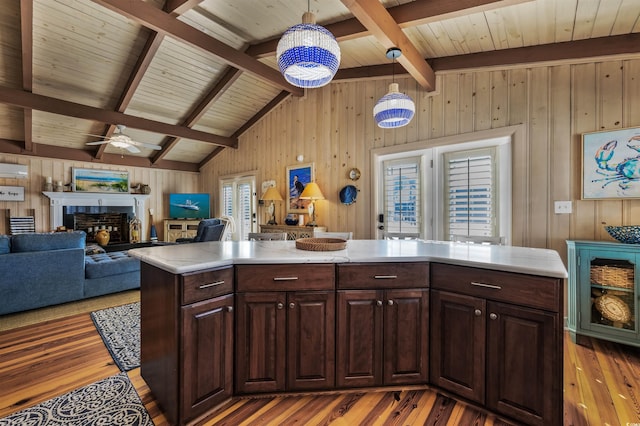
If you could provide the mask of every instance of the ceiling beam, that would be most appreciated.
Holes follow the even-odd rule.
[[[33,80],[33,4],[32,0],[20,0],[21,33],[22,72],[22,83],[24,91],[32,92]],[[32,110],[28,109],[23,111],[24,143],[24,149],[30,152],[33,148],[33,114]]]
[[[438,21],[472,13],[479,13],[512,5],[529,2],[534,0],[417,0],[388,8],[387,10],[395,22],[402,28],[406,28]],[[322,25],[334,35],[338,41],[343,41],[363,37],[370,34],[366,27],[355,18],[351,18],[330,24]],[[246,51],[250,56],[260,58],[274,55],[279,38],[273,38],[250,46]]]
[[[212,54],[226,63],[243,71],[248,72],[274,86],[298,96],[304,95],[304,90],[288,83],[278,71],[265,64],[260,62],[243,52],[239,51],[193,27],[176,19],[169,14],[157,9],[146,2],[126,0],[92,0],[96,3],[137,22],[153,30],[173,37]]]
[[[353,14],[374,36],[386,49],[393,47],[397,47],[401,49],[403,53],[397,60],[424,89],[432,92],[435,88],[435,74],[433,70],[425,60],[379,0],[340,0]]]
[[[597,38],[517,48],[438,58],[429,60],[435,71],[444,71],[460,69],[470,69],[483,67],[520,65],[533,63],[567,61],[616,55],[635,54],[640,53],[640,33]]]
[[[35,143],[34,142],[32,151],[27,151],[22,148],[22,142],[4,139],[0,139],[0,152],[5,153],[19,155],[53,158],[97,164],[117,165],[129,167],[136,167],[164,169],[180,171],[199,172],[198,164],[166,160],[153,164],[149,158],[128,155],[112,154],[105,154],[103,158],[99,160],[94,158],[90,151],[85,150]]]
[[[216,135],[180,126],[129,115],[120,112],[102,109],[31,93],[21,90],[4,87],[0,87],[0,103],[3,103],[27,109],[34,109],[51,113],[69,116],[112,124],[122,124],[132,128],[179,137],[197,140],[223,146],[237,148],[237,139]]]

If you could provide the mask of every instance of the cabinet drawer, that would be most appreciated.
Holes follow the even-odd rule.
[[[282,264],[278,265],[242,265],[236,266],[236,284],[238,292],[251,291],[286,291],[309,290],[333,290],[335,287],[335,266],[332,264]]]
[[[190,274],[182,274],[182,305],[185,305],[223,295],[233,292],[233,267],[229,266],[223,268]]]
[[[552,278],[469,267],[431,263],[431,287],[484,298],[492,300],[501,301],[548,310],[554,312],[561,312],[562,307],[561,280]]]
[[[425,262],[421,263],[376,263],[354,264],[344,264],[338,265],[338,282],[337,284],[339,289],[363,289],[386,288],[424,288],[429,286],[429,264]]]

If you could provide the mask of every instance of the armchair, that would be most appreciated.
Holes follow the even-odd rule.
[[[180,238],[176,239],[176,243],[187,243],[211,241],[220,241],[224,234],[226,223],[217,218],[200,220],[195,238]]]

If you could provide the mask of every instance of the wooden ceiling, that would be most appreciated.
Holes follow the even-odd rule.
[[[0,11],[0,152],[102,163],[196,171],[223,149],[235,149],[240,135],[287,96],[303,96],[303,90],[289,85],[276,69],[275,50],[279,37],[288,27],[301,22],[302,13],[310,9],[318,21],[335,35],[341,47],[342,63],[334,81],[386,77],[393,71],[384,51],[395,45],[404,51],[398,62],[417,82],[425,91],[435,90],[435,73],[456,69],[501,66],[634,54],[640,52],[640,0],[369,0],[282,0],[268,1],[242,0],[2,0]],[[117,124],[124,124],[131,139],[162,146],[160,151],[143,148],[139,154],[122,153],[112,145],[89,146],[85,143],[113,135]]]

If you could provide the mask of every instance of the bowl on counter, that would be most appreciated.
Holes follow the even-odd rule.
[[[620,242],[628,244],[640,244],[640,225],[630,225],[626,226],[604,226],[605,229],[612,237]]]

